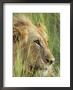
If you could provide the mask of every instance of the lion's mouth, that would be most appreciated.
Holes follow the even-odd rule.
[[[35,65],[34,69],[37,70],[47,70],[48,68],[46,66],[44,67],[45,66]]]
[[[38,70],[47,70],[47,67],[44,67],[36,64],[35,66],[30,65],[29,67],[31,71],[32,69],[33,71],[33,69],[37,71]]]

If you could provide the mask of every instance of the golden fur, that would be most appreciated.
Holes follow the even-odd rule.
[[[22,63],[25,67],[26,66],[25,72],[27,69],[30,73],[36,71],[35,73],[38,72],[39,74],[39,76],[53,76],[52,73],[52,69],[50,70],[49,66],[50,68],[52,65],[53,60],[54,62],[54,57],[51,52],[49,48],[48,47],[48,36],[46,32],[46,27],[44,25],[40,24],[40,23],[36,25],[32,24],[32,23],[29,19],[22,15],[17,15],[19,16],[13,16],[13,63],[14,65],[16,61],[16,57],[18,53],[17,50],[18,48],[20,51],[20,55],[22,59]],[[24,72],[24,71],[25,70],[21,71]],[[50,73],[51,72],[51,75]]]

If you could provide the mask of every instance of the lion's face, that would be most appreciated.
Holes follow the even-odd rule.
[[[33,35],[29,35],[28,38],[29,45],[30,51],[29,51],[31,55],[32,56],[34,61],[33,61],[35,64],[35,69],[39,69],[43,70],[48,68],[46,67],[48,67],[53,64],[53,63],[55,60],[55,59],[48,46],[48,39],[47,32],[46,34],[44,30],[44,32],[40,32],[37,31],[40,29],[38,27],[35,29],[38,29],[38,30],[32,30],[34,31],[32,33],[28,33]],[[34,65],[32,62],[32,67]],[[45,37],[44,34],[44,33],[45,33]],[[40,25],[40,27],[41,27],[41,26]],[[41,34],[40,35],[40,33],[41,33]]]

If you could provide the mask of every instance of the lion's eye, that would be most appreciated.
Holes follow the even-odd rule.
[[[40,41],[38,40],[34,40],[34,42],[41,46]]]

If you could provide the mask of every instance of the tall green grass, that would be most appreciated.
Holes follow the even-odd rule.
[[[51,50],[55,58],[54,70],[55,76],[56,77],[60,76],[60,14],[58,13],[22,13],[29,18],[32,22],[32,23],[36,25],[38,22],[42,23],[46,26],[47,30],[47,32],[49,39],[49,47]],[[15,73],[15,76],[21,76],[21,74],[22,72],[21,73],[23,66],[22,68],[22,63],[20,61],[22,60],[19,60],[20,58],[19,54],[18,54],[16,63],[13,70],[13,73]],[[14,15],[16,15],[15,13]]]

